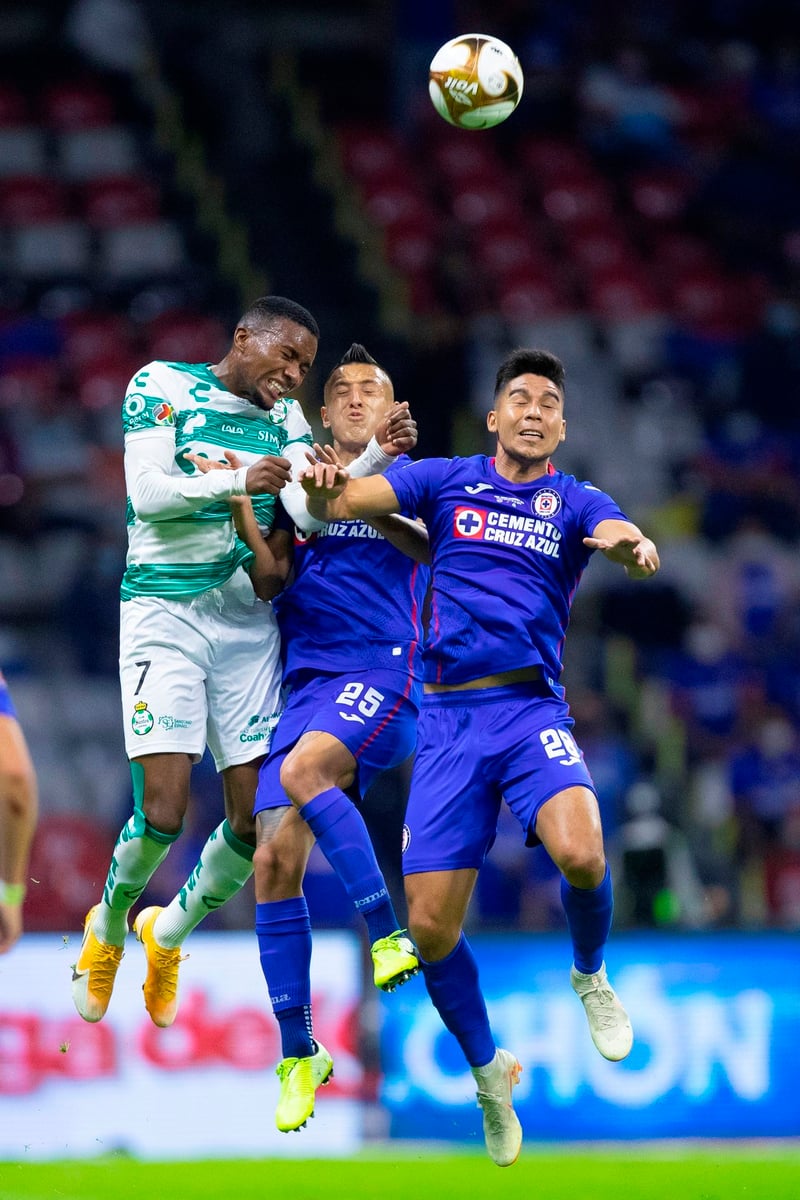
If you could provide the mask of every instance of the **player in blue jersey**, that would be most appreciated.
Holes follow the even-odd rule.
[[[604,492],[551,468],[550,459],[566,436],[563,365],[544,350],[516,350],[499,367],[488,428],[497,438],[496,456],[419,461],[387,479],[350,480],[325,463],[308,469],[304,482],[313,512],[330,520],[368,518],[409,508],[425,520],[430,540],[433,578],[430,622],[424,652],[424,698],[404,836],[404,871],[410,931],[417,945],[427,989],[448,1030],[457,1038],[476,1080],[488,1153],[499,1166],[516,1161],[523,1135],[512,1105],[512,1090],[521,1069],[514,1054],[496,1047],[479,985],[477,965],[462,929],[480,867],[494,840],[500,803],[504,800],[519,821],[527,844],[542,843],[562,873],[561,893],[573,949],[572,984],[584,1005],[594,1045],[610,1061],[625,1058],[633,1044],[630,1022],[607,978],[603,955],[612,920],[612,889],[594,786],[572,732],[572,722],[560,682],[562,649],[574,592],[594,550],[621,564],[631,579],[648,579],[660,565],[656,548]]]
[[[26,891],[26,874],[37,821],[38,803],[37,779],[25,737],[20,726],[15,708],[3,675],[0,671],[0,954],[8,952],[21,936],[23,926],[22,907]]]
[[[250,495],[262,530],[271,528],[277,492],[298,523],[310,522],[302,490],[291,475],[303,465],[313,437],[298,402],[289,395],[301,386],[317,352],[319,330],[311,312],[285,297],[263,297],[239,318],[228,353],[217,363],[150,362],[132,377],[123,405],[129,553],[121,590],[120,671],[126,743],[134,784],[134,812],[117,839],[101,900],[87,914],[82,945],[73,971],[72,994],[78,1013],[88,1021],[100,1021],[107,1009],[128,930],[128,914],[181,831],[189,797],[191,769],[208,744],[222,778],[225,818],[211,834],[182,892],[166,908],[150,907],[137,914],[133,927],[146,952],[145,1005],[155,1025],[168,1026],[176,1019],[181,942],[206,914],[236,894],[252,873],[255,828],[252,810],[259,768],[278,718],[281,675],[279,634],[271,608],[257,599],[245,569],[253,556],[236,537],[228,499]],[[365,471],[384,468],[409,443],[403,433],[415,424],[401,405],[356,465]],[[202,472],[197,461],[220,460],[234,452],[241,463],[235,471]]]
[[[276,528],[261,547],[266,559],[251,570],[258,594],[269,599],[293,566],[293,582],[274,600],[284,648],[287,701],[260,773],[256,800],[257,846],[254,859],[259,950],[282,1040],[283,1058],[277,1070],[282,1084],[275,1122],[282,1132],[301,1128],[313,1112],[316,1089],[332,1072],[331,1057],[312,1034],[310,982],[311,929],[301,883],[314,837],[339,873],[357,910],[365,917],[371,946],[374,982],[389,991],[418,971],[418,959],[397,918],[362,818],[344,789],[363,797],[373,780],[408,758],[414,749],[422,682],[422,610],[429,579],[426,532],[416,523],[401,516],[378,519],[372,524],[359,520],[330,522],[311,535]],[[356,459],[395,406],[392,381],[363,347],[355,343],[332,371],[324,386],[323,424],[331,430],[335,458],[344,465]],[[412,460],[401,455],[386,471],[392,478]],[[258,534],[251,527],[249,542],[258,554]],[[343,855],[349,870],[340,870]]]

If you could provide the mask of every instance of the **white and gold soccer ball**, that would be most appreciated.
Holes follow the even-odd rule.
[[[507,119],[518,105],[523,91],[523,72],[518,58],[507,44],[490,35],[472,33],[457,36],[440,47],[430,64],[429,91],[434,108],[446,121],[460,128],[471,130],[490,128]]]

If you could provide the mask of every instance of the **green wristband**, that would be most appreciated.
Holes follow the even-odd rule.
[[[26,893],[26,887],[24,883],[13,884],[0,880],[0,903],[14,907],[20,906],[24,901]]]

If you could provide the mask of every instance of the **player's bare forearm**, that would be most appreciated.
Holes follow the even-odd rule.
[[[398,512],[399,505],[393,489],[383,476],[376,475],[355,479],[349,479],[347,472],[329,463],[318,462],[308,467],[299,480],[306,494],[309,511],[315,518],[324,521],[335,519],[343,520],[363,517],[369,519]]]
[[[387,516],[372,517],[369,522],[376,529],[397,549],[415,561],[428,566],[431,562],[428,532],[423,524],[398,514],[391,514]]]
[[[623,566],[629,578],[633,580],[640,580],[649,578],[656,573],[660,565],[659,555],[654,542],[648,538],[633,523],[616,520],[606,520],[600,522],[593,532],[592,536],[583,539],[585,545],[592,549],[599,550],[610,560]]]
[[[261,600],[272,600],[283,589],[291,567],[291,549],[288,534],[282,530],[274,531],[265,538],[257,523],[250,498],[241,498],[241,503],[231,503],[234,526],[239,537],[255,555],[248,566],[248,570],[255,593]]]

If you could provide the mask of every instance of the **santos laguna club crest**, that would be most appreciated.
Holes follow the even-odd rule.
[[[559,493],[550,488],[544,488],[537,491],[534,495],[531,501],[531,506],[533,513],[537,516],[544,518],[551,518],[557,514],[561,509],[562,503]]]

